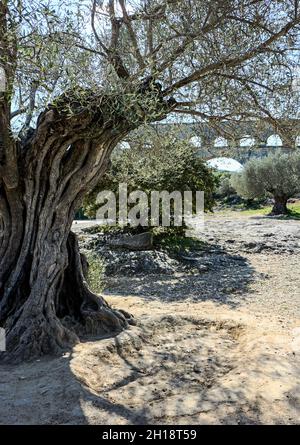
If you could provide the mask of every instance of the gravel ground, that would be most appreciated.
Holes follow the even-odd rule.
[[[257,219],[235,214],[225,217],[218,215],[208,218],[205,232],[200,236],[207,243],[204,250],[195,252],[192,267],[163,274],[110,276],[105,293],[110,304],[133,313],[138,323],[116,337],[96,338],[81,343],[60,357],[48,358],[17,366],[1,366],[0,371],[0,424],[296,424],[300,422],[300,289],[299,233],[300,222],[290,220],[284,221],[265,218]]]
[[[235,212],[231,217],[216,216],[207,218],[204,231],[198,237],[206,243],[204,249],[194,252],[183,262],[186,270],[174,267],[172,273],[168,273],[168,267],[164,273],[135,274],[135,269],[126,256],[126,266],[129,270],[127,274],[119,273],[107,277],[106,295],[123,296],[137,296],[146,300],[156,300],[168,303],[189,301],[196,302],[212,302],[240,310],[244,308],[258,315],[271,315],[289,324],[300,318],[300,221],[257,217],[245,217]]]

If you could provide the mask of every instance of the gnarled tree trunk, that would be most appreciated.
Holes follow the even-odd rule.
[[[1,355],[5,358],[18,361],[34,358],[46,353],[55,353],[75,344],[81,335],[88,332],[99,333],[121,330],[132,321],[130,315],[113,309],[101,297],[93,294],[88,288],[84,274],[85,265],[79,252],[75,235],[70,231],[73,218],[85,193],[96,185],[107,166],[112,149],[133,127],[126,119],[105,117],[105,107],[78,111],[77,103],[71,117],[65,114],[61,105],[57,104],[41,114],[35,132],[22,144],[15,144],[10,137],[10,154],[3,166],[0,183],[0,326],[5,327],[7,338],[7,352]]]
[[[275,196],[274,198],[274,202],[273,207],[270,214],[272,215],[276,215],[287,214],[288,212],[287,204],[288,198],[284,196]]]

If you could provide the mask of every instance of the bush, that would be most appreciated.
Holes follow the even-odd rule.
[[[253,199],[246,199],[239,195],[233,185],[232,177],[237,173],[221,172],[217,172],[216,174],[218,178],[218,187],[215,196],[221,206],[240,209],[243,208],[259,208],[263,200]]]
[[[225,200],[230,197],[234,195],[236,196],[237,194],[235,189],[232,185],[231,180],[231,173],[225,172],[218,173],[220,172],[216,173],[216,174],[218,181],[218,186],[216,190],[216,198],[218,199]]]
[[[274,205],[270,214],[284,214],[288,213],[287,204],[288,199],[292,197],[300,191],[300,153],[295,153],[291,154],[277,153],[262,159],[250,160],[245,166],[244,170],[240,173],[233,175],[231,181],[232,185],[242,197],[251,199],[272,196],[274,200]]]
[[[94,253],[86,252],[86,258],[88,262],[88,273],[87,280],[90,288],[94,293],[99,294],[103,291],[104,287],[104,281],[103,277],[105,269],[104,261]]]
[[[152,190],[161,191],[165,190],[171,192],[176,190],[182,192],[188,190],[205,192],[205,210],[211,210],[214,202],[213,197],[217,182],[212,170],[198,157],[194,146],[188,142],[177,137],[173,134],[165,135],[160,134],[148,128],[146,132],[131,140],[131,148],[120,150],[113,156],[110,168],[92,193],[86,197],[84,204],[85,215],[94,218],[99,207],[96,202],[97,194],[103,190],[113,191],[118,199],[119,183],[127,183],[128,193],[135,190],[143,190],[146,194],[150,203],[150,194]]]

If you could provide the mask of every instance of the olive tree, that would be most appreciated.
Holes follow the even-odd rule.
[[[272,215],[284,214],[288,214],[287,203],[288,199],[300,192],[300,153],[295,153],[291,154],[277,153],[268,156],[262,159],[250,160],[245,166],[243,171],[232,176],[232,184],[239,194],[244,197],[252,199],[255,198],[262,198],[271,195],[275,201],[271,212]]]
[[[130,315],[110,307],[103,298],[92,293],[85,280],[85,263],[79,252],[75,235],[71,231],[72,220],[85,194],[97,184],[106,170],[112,150],[128,133],[146,122],[162,120],[169,114],[185,115],[192,114],[216,127],[223,120],[264,118],[275,124],[278,115],[297,108],[294,95],[290,94],[299,39],[299,13],[298,0],[275,1],[231,0],[84,0],[71,2],[63,0],[1,0],[0,6],[0,324],[7,332],[7,358],[14,360],[30,359],[45,353],[55,353],[75,344],[84,333],[120,331],[133,320]]]
[[[98,193],[106,190],[113,191],[118,197],[119,189],[119,184],[126,183],[128,192],[140,190],[146,193],[149,205],[151,202],[151,192],[155,190],[159,192],[166,191],[179,191],[183,194],[187,190],[194,192],[202,190],[205,194],[204,210],[211,210],[214,203],[213,194],[217,184],[217,179],[213,172],[199,156],[194,146],[188,141],[182,138],[180,131],[171,131],[165,134],[155,128],[147,127],[131,135],[129,147],[125,149],[118,149],[112,157],[110,166],[93,191],[84,198],[84,211],[87,216],[95,218],[100,205],[97,201]],[[150,212],[148,212],[147,231],[151,223]],[[186,229],[186,222],[183,221],[182,231]],[[128,208],[133,207],[133,205],[128,204]]]

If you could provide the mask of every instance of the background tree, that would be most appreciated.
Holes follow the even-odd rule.
[[[180,136],[180,132],[174,132],[163,134],[153,128],[147,127],[130,136],[130,148],[120,149],[112,157],[110,166],[92,193],[88,194],[84,200],[84,211],[87,216],[94,218],[100,205],[96,203],[98,193],[104,190],[111,190],[118,197],[119,183],[126,183],[128,193],[137,190],[144,191],[147,195],[149,205],[151,201],[151,191],[179,191],[183,194],[187,190],[194,192],[201,190],[205,192],[205,210],[211,210],[214,202],[213,195],[217,181],[211,168],[207,167],[197,154],[194,146]],[[146,226],[143,230],[148,230],[150,226]],[[150,214],[148,224],[151,226]],[[178,227],[172,227],[178,232]],[[181,228],[184,232],[185,224]],[[129,204],[128,209],[134,206]]]
[[[261,197],[261,199],[255,198],[242,197],[236,190],[233,185],[233,179],[231,179],[236,177],[236,173],[224,172],[215,172],[217,179],[218,186],[214,195],[218,205],[232,207],[238,206],[238,208],[259,208],[263,204],[265,200],[265,196]]]
[[[300,153],[287,154],[278,153],[270,156],[263,159],[251,160],[246,164],[243,171],[232,176],[232,184],[239,194],[247,198],[261,198],[271,195],[274,199],[274,204],[271,213],[273,215],[284,214],[288,214],[287,203],[288,199],[292,197],[300,191]]]
[[[215,193],[216,198],[222,201],[230,203],[232,199],[237,197],[237,194],[235,188],[233,187],[231,179],[232,173],[226,172],[221,172],[215,171],[216,180],[218,184],[218,186]]]
[[[170,113],[192,114],[216,127],[218,122],[263,117],[276,125],[276,117],[296,115],[298,104],[295,92],[291,95],[299,36],[299,0],[274,1],[232,0],[153,0],[126,2],[122,0],[87,0],[68,2],[61,0],[0,0],[0,65],[2,89],[0,93],[0,325],[6,329],[8,353],[4,356],[16,360],[32,358],[44,353],[59,351],[78,342],[78,336],[88,331],[103,332],[123,329],[131,319],[129,315],[110,308],[102,298],[91,293],[85,282],[82,263],[75,237],[70,231],[73,218],[85,194],[97,184],[105,171],[113,148],[132,130],[145,123],[160,120]],[[288,134],[288,129],[281,125],[277,132]]]

